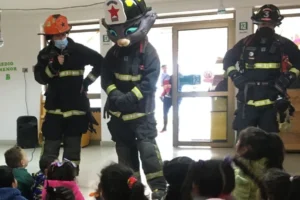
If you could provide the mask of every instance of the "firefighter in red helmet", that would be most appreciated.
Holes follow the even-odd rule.
[[[279,132],[277,117],[278,110],[276,106],[276,101],[287,97],[286,90],[299,75],[300,65],[300,52],[296,45],[290,40],[275,33],[275,27],[280,25],[284,17],[280,13],[279,9],[275,5],[268,4],[261,7],[258,12],[254,14],[251,18],[254,24],[258,26],[256,33],[248,36],[240,41],[231,49],[226,54],[223,62],[224,68],[238,90],[237,98],[238,106],[233,124],[233,128],[239,132],[243,129],[249,126],[255,126],[269,132]],[[287,56],[292,64],[290,68],[286,69],[281,61]],[[235,66],[238,61],[239,67]]]
[[[46,113],[45,120],[42,126],[42,130],[44,141],[42,155],[46,156],[51,155],[59,156],[59,152],[62,140],[64,145],[64,152],[63,157],[76,163],[79,171],[79,167],[81,147],[81,137],[89,128],[93,130],[93,124],[97,124],[89,111],[90,107],[89,100],[87,96],[88,86],[94,82],[100,75],[103,61],[103,57],[95,51],[83,45],[76,43],[67,36],[71,28],[65,16],[57,14],[48,17],[44,24],[44,35],[48,43],[46,47],[39,52],[37,59],[37,63],[34,68],[34,72],[35,80],[39,83],[47,86],[45,95],[46,99],[45,105]],[[85,66],[89,65],[94,66],[86,78],[83,77]]]

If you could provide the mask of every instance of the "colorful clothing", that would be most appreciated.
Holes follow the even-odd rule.
[[[22,196],[23,196],[28,199],[32,199],[32,191],[31,189],[34,183],[34,181],[32,177],[28,172],[27,169],[23,168],[14,168],[13,171],[14,176],[18,183],[18,188],[21,192]]]
[[[248,176],[239,168],[235,168],[235,180],[236,184],[233,194],[234,197],[239,200],[259,200],[260,194],[259,188],[258,187],[254,181]],[[246,166],[247,166],[250,171],[257,177],[262,177],[266,169],[266,163],[267,159],[263,158],[257,161],[252,161],[240,158],[239,160]]]
[[[45,200],[47,195],[47,191],[46,190],[47,186],[50,187],[64,187],[68,188],[72,190],[76,200],[85,200],[85,199],[82,194],[79,188],[79,187],[75,181],[68,181],[50,180],[45,180],[44,185],[44,187],[42,191],[42,199]]]
[[[42,191],[44,186],[44,182],[46,178],[46,176],[40,171],[38,172],[37,173],[33,175],[34,180],[34,184],[32,188],[33,198],[34,200],[38,200],[42,199]]]

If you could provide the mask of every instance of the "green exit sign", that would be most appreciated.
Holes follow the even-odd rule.
[[[248,30],[248,22],[240,22],[239,25],[239,29],[240,31],[244,31]]]

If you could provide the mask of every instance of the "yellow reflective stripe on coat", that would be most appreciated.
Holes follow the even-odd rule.
[[[227,71],[227,75],[229,75],[229,73],[233,71],[237,71],[236,67],[234,66],[230,66],[229,68],[228,66],[226,73]]]
[[[63,71],[59,72],[59,77],[74,76],[82,76],[84,74],[84,70],[65,70],[67,71]]]
[[[47,66],[45,70],[45,73],[49,76],[47,77],[53,78],[54,76],[51,72],[48,66]]]
[[[121,115],[121,112],[114,112],[110,110],[109,109],[109,113],[110,113],[115,116],[118,117],[122,116]]]
[[[117,88],[115,84],[111,84],[113,85],[109,85],[106,90],[107,95],[112,91]]]
[[[59,109],[55,109],[57,110],[48,110],[45,112],[52,114],[63,115],[64,119],[65,118],[73,116],[85,115],[86,113],[87,112],[76,110],[72,110],[64,112],[63,112]]]
[[[141,100],[143,97],[143,95],[140,90],[136,87],[134,87],[131,91],[133,92],[138,99],[139,100]]]
[[[135,76],[126,74],[122,74],[116,73],[115,74],[116,79],[123,81],[137,81],[141,80],[141,75],[137,75]]]
[[[247,105],[249,105],[257,107],[269,105],[273,104],[274,102],[269,99],[264,99],[266,100],[257,100],[259,101],[249,100],[247,103]]]
[[[130,114],[126,114],[122,116],[122,119],[125,121],[133,120],[147,115],[146,113],[134,113]]]
[[[297,77],[299,76],[300,72],[297,68],[293,67],[288,71],[295,73]]]
[[[254,67],[249,67],[249,65],[250,64],[246,63],[246,67],[247,69],[251,68],[258,69],[279,69],[281,65],[279,64],[281,63],[256,63],[255,62]]]
[[[120,117],[122,115],[122,119],[125,121],[133,120],[136,119],[140,118],[149,114],[152,114],[150,113],[136,113],[121,115],[123,114],[121,112],[117,111],[114,112],[114,111],[109,110],[109,114],[110,113],[116,117]]]
[[[163,171],[159,171],[157,172],[146,174],[146,180],[151,180],[155,178],[162,177],[163,175]]]
[[[98,78],[95,76],[94,75],[92,72],[90,72],[87,77],[93,82]]]

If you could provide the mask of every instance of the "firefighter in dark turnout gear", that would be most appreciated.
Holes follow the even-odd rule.
[[[95,51],[75,42],[66,36],[71,28],[65,16],[59,15],[52,15],[45,21],[43,34],[49,43],[47,47],[40,51],[37,58],[37,63],[34,68],[34,75],[37,82],[47,87],[45,95],[46,99],[45,105],[46,113],[45,120],[42,126],[42,130],[44,141],[42,155],[52,155],[59,156],[59,152],[62,140],[64,147],[64,152],[63,157],[76,163],[79,171],[79,167],[81,147],[81,137],[89,128],[92,129],[93,124],[97,123],[93,118],[89,111],[90,107],[89,100],[86,93],[89,85],[93,83],[100,75],[103,62],[103,57]],[[86,65],[90,65],[94,67],[87,77],[83,79],[84,70]]]
[[[162,171],[162,160],[155,139],[157,135],[156,122],[154,117],[156,84],[158,80],[160,72],[160,61],[155,49],[147,40],[147,34],[154,23],[157,15],[151,9],[146,7],[144,0],[107,0],[105,4],[105,18],[101,21],[107,29],[108,36],[115,44],[108,52],[105,58],[105,63],[103,67],[101,82],[102,87],[106,92],[108,96],[104,113],[111,116],[108,127],[112,136],[112,140],[116,143],[116,150],[119,162],[127,165],[135,171],[137,176],[139,175],[139,153],[142,163],[143,171],[145,172],[148,183],[152,190],[152,199],[161,199],[165,195],[166,183]]]
[[[279,132],[277,118],[277,109],[275,103],[277,99],[287,98],[286,90],[295,79],[299,76],[300,62],[300,52],[295,44],[291,41],[279,35],[275,34],[275,27],[280,25],[283,17],[277,7],[273,5],[264,5],[257,13],[252,16],[253,23],[257,24],[258,28],[257,32],[241,40],[231,49],[226,54],[224,60],[224,69],[232,80],[234,84],[239,90],[237,96],[238,106],[233,124],[233,128],[239,132],[241,130],[249,126],[257,126],[266,131],[271,132]],[[287,69],[282,66],[282,60],[286,55],[293,66]],[[239,62],[239,70],[234,66]]]

